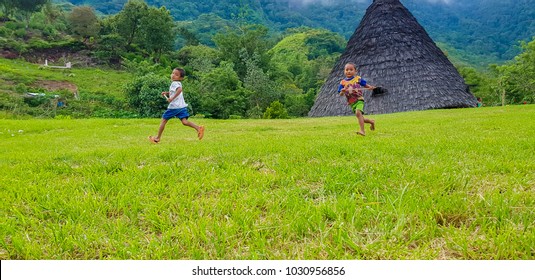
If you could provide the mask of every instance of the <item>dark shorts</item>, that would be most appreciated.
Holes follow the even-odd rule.
[[[190,115],[189,116],[188,109],[186,108],[180,108],[178,109],[167,109],[163,114],[162,118],[168,120],[174,117],[176,117],[180,119],[188,119]]]

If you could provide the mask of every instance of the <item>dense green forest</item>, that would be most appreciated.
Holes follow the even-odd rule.
[[[446,1],[434,0],[401,0],[424,27],[435,41],[447,44],[449,51],[457,54],[461,60],[469,64],[484,67],[490,63],[500,63],[511,59],[520,52],[519,41],[529,41],[535,33],[535,2],[531,0],[450,0]],[[337,33],[349,39],[372,0],[242,0],[238,1],[192,0],[173,1],[169,0],[147,0],[148,5],[165,6],[170,12],[174,19],[197,35],[203,44],[212,45],[211,36],[231,24],[238,17],[248,22],[266,25],[276,32],[282,32],[287,29],[303,26],[326,29]],[[69,2],[78,5],[84,4],[90,5],[103,14],[114,14],[120,11],[127,0],[69,0]]]
[[[347,8],[342,10],[339,1],[305,1],[242,1],[232,3],[213,1],[182,1],[170,5],[167,0],[153,1],[132,0],[126,1],[47,1],[7,0],[0,3],[0,54],[5,58],[23,58],[28,61],[41,64],[46,57],[53,63],[74,62],[77,68],[93,69],[97,67],[110,74],[105,77],[67,69],[63,70],[64,79],[79,86],[79,98],[42,86],[47,80],[59,79],[44,68],[42,74],[30,70],[27,75],[19,75],[28,65],[2,60],[0,75],[0,108],[8,116],[40,116],[50,103],[47,98],[27,98],[25,92],[46,92],[48,96],[65,95],[69,106],[61,109],[60,114],[70,117],[158,117],[166,103],[158,94],[168,86],[169,73],[173,67],[184,67],[187,73],[185,92],[194,114],[199,117],[224,118],[281,118],[306,116],[318,91],[336,60],[344,50],[348,34],[352,33],[367,4],[362,1],[345,1]],[[448,43],[449,33],[443,32],[444,41],[438,43],[455,63],[476,96],[481,97],[486,105],[533,103],[535,83],[535,44],[533,37],[520,44],[513,42],[501,51],[486,50],[480,41],[482,56],[493,55],[492,64],[470,63],[465,58],[474,56]],[[429,15],[444,10],[438,18],[452,19],[447,14],[453,11],[460,13],[478,1],[468,1],[458,5],[458,9],[446,9],[447,5],[429,4]],[[105,80],[120,87],[91,87],[100,81]],[[512,49],[516,49],[514,58],[505,63],[500,61],[513,53]],[[533,20],[525,20],[522,26],[533,26]],[[334,26],[321,26],[319,22],[328,22]],[[335,28],[351,30],[347,35]],[[341,21],[328,20],[328,15]],[[85,80],[75,75],[88,75]],[[505,44],[494,43],[498,49]],[[402,1],[408,5],[416,1]],[[474,36],[480,36],[482,32],[474,32]],[[505,35],[498,39],[509,40]]]

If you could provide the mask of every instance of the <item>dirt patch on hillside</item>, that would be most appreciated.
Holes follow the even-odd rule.
[[[0,56],[7,59],[13,59],[18,58],[18,54],[14,52],[7,50],[0,50]]]
[[[61,81],[43,80],[45,81],[40,81],[35,83],[34,86],[42,88],[48,91],[52,91],[67,90],[73,94],[73,97],[76,97],[78,93],[78,87],[74,84],[70,82],[66,81]]]
[[[57,65],[64,66],[67,62],[71,62],[73,66],[78,67],[93,67],[97,65],[93,58],[90,56],[89,51],[85,51],[71,52],[67,49],[58,48],[54,49],[51,49],[35,51],[31,53],[25,54],[23,56],[27,61],[38,64],[44,64],[46,59],[50,65]]]
[[[14,50],[4,49],[0,49],[0,57],[9,59],[22,58],[29,62],[37,64],[44,64],[46,59],[50,65],[63,65],[68,62],[70,62],[77,67],[93,67],[97,65],[96,60],[92,56],[90,50],[73,50],[68,47],[55,47],[57,48],[41,49],[35,49],[22,54],[17,52]]]

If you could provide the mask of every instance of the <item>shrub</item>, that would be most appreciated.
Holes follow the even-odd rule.
[[[122,62],[123,65],[127,71],[135,74],[139,76],[142,76],[147,75],[151,73],[156,73],[162,70],[162,68],[159,64],[155,64],[149,60],[127,59],[126,57]]]
[[[0,26],[0,37],[7,37],[12,36],[10,35],[14,32],[13,31],[4,26]]]
[[[50,98],[49,98],[45,96],[37,96],[33,97],[25,97],[24,100],[25,103],[29,105],[28,106],[32,107],[36,107],[50,103]]]
[[[258,106],[256,106],[249,109],[246,114],[247,118],[256,119],[260,119],[263,117],[263,113],[261,108]]]
[[[16,94],[12,94],[1,92],[0,93],[0,109],[3,110],[13,110],[17,108],[23,107],[27,107],[26,106],[23,101],[22,97]]]
[[[29,42],[29,47],[32,49],[47,49],[51,47],[51,45],[47,42],[43,40],[36,38],[32,38]]]
[[[287,119],[288,117],[288,112],[284,105],[278,101],[273,101],[270,105],[266,110],[263,115],[264,119]]]
[[[149,74],[144,76],[138,77],[133,80],[125,86],[125,92],[127,96],[128,102],[133,108],[135,108],[141,117],[159,117],[167,104],[166,100],[161,96],[161,92],[166,90],[169,85],[168,79],[154,74]]]
[[[15,51],[19,53],[22,53],[26,51],[26,46],[22,43],[12,39],[8,38],[0,38],[0,45],[2,45],[4,49],[11,50]]]
[[[24,29],[24,23],[15,21],[10,21],[5,23],[5,27],[6,27],[14,31],[18,29]]]
[[[20,83],[16,85],[14,89],[17,93],[24,93],[28,91],[28,87],[24,84]]]
[[[18,29],[14,31],[15,36],[19,38],[24,38],[27,34],[26,30],[24,29]]]

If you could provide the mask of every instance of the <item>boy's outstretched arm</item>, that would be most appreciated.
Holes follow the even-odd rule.
[[[168,97],[169,93],[170,92],[162,92],[161,94],[168,102],[169,100],[169,95]]]
[[[171,102],[179,96],[182,92],[182,87],[180,87],[176,89],[175,93],[172,97],[166,96],[167,97],[167,101],[170,102]]]

